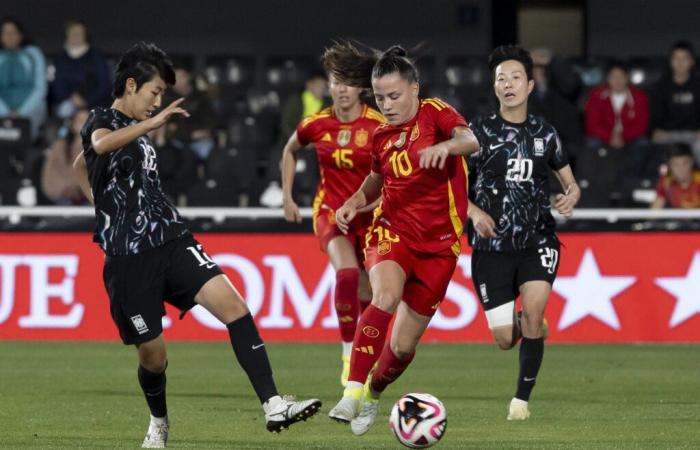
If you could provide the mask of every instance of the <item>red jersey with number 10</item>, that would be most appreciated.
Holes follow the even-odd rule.
[[[432,253],[451,248],[457,256],[460,251],[459,237],[462,233],[467,211],[468,198],[467,193],[468,173],[466,161],[462,156],[448,156],[444,169],[433,168],[419,169],[419,151],[449,139],[455,127],[468,127],[464,118],[451,106],[437,98],[421,100],[419,109],[415,117],[407,123],[399,126],[382,125],[377,129],[372,150],[373,154],[372,171],[382,174],[384,181],[381,203],[375,212],[374,229],[384,225],[406,242],[413,251]]]
[[[297,139],[301,145],[315,144],[320,170],[320,182],[314,205],[315,209],[324,206],[333,210],[339,209],[349,197],[356,192],[370,171],[371,165],[371,144],[373,135],[378,125],[384,121],[383,115],[364,104],[361,115],[354,121],[344,124],[335,115],[331,106],[302,120],[297,127]]]

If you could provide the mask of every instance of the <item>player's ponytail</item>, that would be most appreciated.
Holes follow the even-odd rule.
[[[419,82],[419,77],[416,66],[408,57],[408,53],[404,48],[399,45],[394,45],[383,52],[373,67],[372,74],[372,78],[379,78],[394,73],[399,73],[400,77],[410,83]]]

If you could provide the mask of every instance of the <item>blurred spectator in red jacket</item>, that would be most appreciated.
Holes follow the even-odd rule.
[[[591,92],[585,107],[585,132],[587,137],[598,141],[613,148],[620,148],[646,136],[649,126],[649,101],[646,93],[630,85],[628,73],[625,67],[618,63],[614,63],[608,68],[606,84],[594,88]]]

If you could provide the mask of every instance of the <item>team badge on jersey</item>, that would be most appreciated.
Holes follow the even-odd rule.
[[[355,139],[355,145],[358,147],[363,147],[367,144],[368,140],[368,132],[364,129],[360,129],[356,131],[354,141]]]
[[[381,257],[381,255],[385,255],[391,251],[391,241],[389,240],[383,240],[378,242],[378,253]]]
[[[401,148],[405,143],[406,142],[407,132],[405,131],[401,133],[398,139],[394,142],[394,146],[397,148]]]
[[[337,141],[338,145],[343,146],[347,146],[351,139],[351,130],[347,129],[344,129],[340,130],[337,137]]]
[[[410,139],[409,137],[410,142],[412,142],[418,139],[420,135],[420,132],[418,123],[416,123],[413,128],[411,132]]]
[[[542,138],[535,138],[534,141],[534,152],[535,156],[543,156],[544,154],[544,139]]]

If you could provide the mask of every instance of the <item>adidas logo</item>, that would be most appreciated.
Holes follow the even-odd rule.
[[[322,138],[323,143],[324,142],[328,142],[332,141],[332,139],[330,133],[326,132]]]
[[[366,346],[368,347],[363,346],[361,347],[357,347],[356,346],[355,351],[368,354],[373,356],[374,352],[373,346]]]
[[[339,318],[339,321],[343,323],[346,323],[354,321],[354,318],[351,316],[343,316]]]

